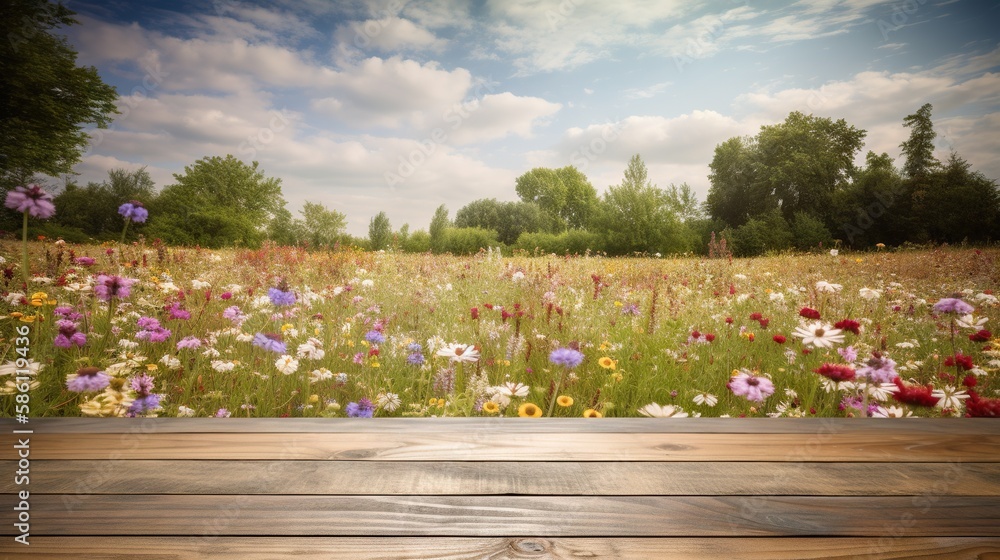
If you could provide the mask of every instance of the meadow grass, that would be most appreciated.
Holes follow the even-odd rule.
[[[199,416],[518,416],[529,402],[548,416],[638,416],[641,408],[654,415],[749,416],[964,416],[969,387],[984,398],[997,397],[1000,342],[981,333],[1000,322],[1000,307],[993,292],[1000,285],[999,250],[945,248],[891,252],[781,255],[750,259],[565,257],[480,255],[468,257],[347,251],[329,252],[270,246],[257,250],[206,250],[144,245],[77,245],[31,243],[34,277],[26,290],[15,273],[5,277],[0,349],[4,368],[0,389],[14,395],[15,327],[30,325],[30,359],[40,365],[31,388],[32,416],[194,415]],[[861,371],[874,352],[895,362],[895,369],[906,384],[933,385],[939,407],[919,406],[896,401],[888,384],[833,381],[814,371],[827,362]],[[806,345],[792,333],[809,320],[799,314],[804,307],[815,311],[826,324],[852,319],[860,328],[829,348]],[[727,385],[736,374],[771,380],[775,392],[758,402],[735,394]],[[67,389],[67,378],[90,365],[110,376],[108,387],[80,393]],[[93,290],[101,274],[137,279],[128,296],[102,301]],[[932,304],[956,293],[976,309],[970,317],[934,312]],[[585,356],[581,365],[567,369],[548,360],[553,349],[576,348]],[[158,343],[138,337],[142,318],[155,319],[170,335]],[[84,333],[84,346],[57,347],[60,319],[64,331]],[[456,361],[436,353],[455,343],[476,360]],[[295,295],[293,305],[275,305],[267,292],[278,287]],[[286,346],[278,353],[253,344],[258,332]],[[8,266],[17,259],[19,247],[8,241],[0,247]],[[133,404],[150,391],[161,397],[148,410]],[[2,415],[14,415],[14,398],[0,397]],[[137,389],[135,379],[143,374],[152,378],[152,390]]]

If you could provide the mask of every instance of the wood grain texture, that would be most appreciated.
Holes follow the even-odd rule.
[[[985,418],[964,419],[914,418],[910,419],[786,418],[704,418],[666,419],[644,418],[605,418],[599,419],[557,418],[524,419],[516,418],[379,418],[368,420],[337,418],[329,419],[299,418],[160,418],[138,419],[114,418],[32,418],[29,425],[39,433],[226,433],[308,432],[355,433],[439,433],[444,431],[477,432],[496,434],[543,433],[735,433],[753,434],[776,433],[804,434],[849,433],[874,433],[963,435],[967,434],[1000,435],[1000,423]],[[0,419],[0,431],[6,432],[19,427],[12,419]]]
[[[309,460],[371,460],[424,461],[441,460],[490,461],[755,461],[765,457],[772,461],[875,462],[1000,462],[1000,436],[976,434],[951,435],[929,434],[920,436],[898,435],[887,429],[883,432],[859,434],[710,434],[672,433],[621,434],[533,433],[497,437],[487,433],[454,431],[435,434],[289,433],[32,434],[31,453],[33,459],[96,459],[103,460],[142,459]],[[16,459],[12,435],[0,433],[0,460]]]
[[[675,536],[693,537],[792,536],[971,536],[1000,537],[1000,501],[992,497],[835,497],[695,496],[691,497],[497,496],[256,496],[168,495],[33,495],[31,513],[32,535],[68,536],[107,535],[216,537],[221,536],[517,536],[642,537]],[[9,524],[1,530],[6,536],[14,533]]]
[[[662,462],[497,462],[293,461],[139,460],[107,461],[85,460],[63,461],[37,460],[31,463],[32,495],[68,493],[95,494],[189,494],[408,495],[715,495],[916,496],[928,493],[944,496],[1000,496],[1000,466],[993,463],[876,463]],[[13,477],[0,477],[0,493],[16,492]],[[0,462],[0,472],[14,472],[15,462]]]
[[[292,558],[349,558],[353,560],[578,560],[582,558],[599,558],[603,560],[648,560],[662,558],[677,560],[711,560],[739,558],[745,560],[845,560],[863,558],[874,560],[1000,560],[1000,539],[992,538],[740,538],[736,539],[682,538],[440,538],[401,537],[397,538],[323,537],[280,538],[268,537],[221,537],[205,542],[187,537],[55,537],[32,536],[29,555],[5,541],[0,544],[0,552],[10,558],[48,558],[60,560],[78,560],[83,550],[88,560],[276,560]]]

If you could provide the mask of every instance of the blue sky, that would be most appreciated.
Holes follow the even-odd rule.
[[[306,200],[346,213],[349,233],[366,235],[369,218],[384,209],[395,227],[426,228],[434,209],[444,202],[452,213],[477,198],[516,199],[514,179],[531,168],[577,165],[600,192],[620,181],[629,158],[638,152],[648,164],[650,179],[660,187],[687,182],[704,199],[714,147],[732,136],[756,134],[761,125],[781,122],[792,110],[841,119],[868,131],[865,149],[899,156],[899,143],[908,136],[901,119],[932,102],[940,158],[955,150],[991,179],[1000,176],[1000,39],[992,28],[1000,16],[1000,1],[938,1],[802,0],[797,2],[600,0],[477,1],[441,0],[328,2],[320,0],[112,2],[68,2],[82,24],[65,30],[82,63],[96,66],[104,79],[118,88],[121,113],[109,131],[97,131],[77,171],[80,181],[102,181],[110,168],[146,166],[160,188],[200,157],[231,154],[259,162],[266,175],[280,177],[289,207],[295,214]]]

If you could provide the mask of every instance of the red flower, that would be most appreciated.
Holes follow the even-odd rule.
[[[755,312],[750,314],[749,318],[754,321],[758,321],[762,319],[762,314],[758,312]],[[727,318],[727,322],[730,322],[729,318]]]
[[[975,387],[978,383],[978,382],[975,376],[970,374],[963,379],[962,383],[965,387],[970,388]]]
[[[726,317],[725,322],[728,324],[732,324],[733,322],[733,321],[732,317]]]
[[[845,381],[850,381],[854,379],[856,373],[854,369],[848,365],[842,364],[836,364],[824,363],[820,368],[813,370],[816,372],[834,381],[840,382]]]
[[[962,370],[967,371],[974,368],[974,365],[971,356],[960,354],[947,357],[944,362],[945,367],[957,366]]]
[[[220,295],[220,299],[224,300],[228,300],[232,298],[232,293],[230,292],[225,292]]]
[[[817,320],[821,318],[820,313],[816,310],[808,307],[804,307],[799,311],[799,315],[803,317],[808,319]]]
[[[470,310],[471,317],[474,321],[479,319],[479,311],[477,307],[472,307]]]
[[[490,310],[493,310],[494,308],[493,304],[489,303],[485,303],[482,305],[486,308]]]
[[[850,319],[845,319],[840,321],[835,324],[835,328],[843,330],[852,332],[856,335],[860,335],[860,323],[854,320]]]
[[[918,385],[914,386],[905,384],[898,376],[892,380],[900,390],[893,393],[894,399],[898,402],[920,406],[932,407],[936,405],[939,400],[939,398],[932,395],[933,385],[922,386]]]
[[[1000,398],[981,398],[975,391],[970,389],[967,393],[971,396],[965,402],[967,416],[974,417],[987,417],[996,418],[1000,417]]]
[[[787,341],[786,337],[780,334],[777,334],[772,337],[773,341],[779,344],[783,344]]]
[[[763,318],[758,321],[761,327],[761,328],[765,328],[768,326],[769,322],[769,318]]]
[[[714,341],[716,337],[715,336],[715,335],[711,333],[707,333],[704,335],[706,340],[710,343]]]
[[[699,331],[695,330],[693,332],[692,330],[691,336],[692,338],[697,340],[698,339],[701,337],[701,333]]]
[[[989,341],[993,334],[989,331],[984,329],[969,335],[969,339],[974,342],[984,342]]]

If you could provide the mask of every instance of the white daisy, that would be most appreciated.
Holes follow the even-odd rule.
[[[837,293],[842,290],[843,286],[839,284],[830,283],[825,281],[817,281],[815,285],[816,289],[820,292],[833,293]]]
[[[671,405],[660,405],[656,403],[651,403],[639,409],[639,413],[647,417],[662,418],[681,418],[689,416],[682,408]]]
[[[507,382],[497,388],[497,393],[509,397],[518,397],[522,398],[527,396],[529,392],[529,387],[521,383],[513,382]]]
[[[864,287],[859,290],[859,296],[864,299],[869,301],[874,300],[879,298],[881,294],[880,291]]]
[[[956,324],[961,327],[978,331],[984,327],[988,320],[986,317],[977,317],[972,314],[966,314],[956,319]]]
[[[953,386],[948,385],[941,389],[935,389],[931,394],[939,399],[935,407],[940,408],[960,409],[963,405],[963,400],[969,397],[965,390],[958,390]]]
[[[398,395],[394,393],[380,393],[376,399],[378,406],[389,412],[395,411],[400,405],[401,401]]]
[[[297,371],[299,364],[298,360],[289,355],[283,355],[276,360],[275,365],[279,372],[285,375],[291,375]]]
[[[796,328],[792,335],[803,339],[803,344],[812,345],[818,348],[832,348],[835,344],[844,343],[844,336],[842,331],[820,321],[804,324]]]
[[[700,405],[704,405],[710,407],[714,407],[717,403],[718,397],[709,393],[700,393],[695,395],[692,399],[696,404]]]
[[[474,362],[479,360],[479,351],[475,349],[473,345],[465,345],[453,343],[447,345],[436,352],[437,356],[445,357],[454,362]]]

